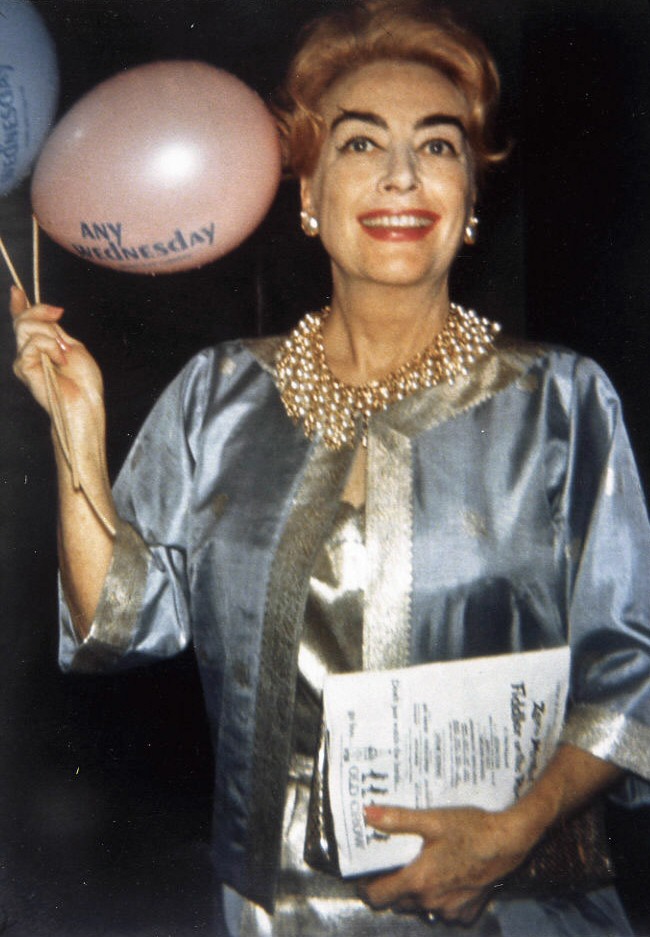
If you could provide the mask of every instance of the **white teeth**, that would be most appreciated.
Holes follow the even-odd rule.
[[[406,214],[402,215],[396,215],[376,216],[363,219],[362,224],[367,227],[426,227],[432,225],[432,220],[425,217]]]

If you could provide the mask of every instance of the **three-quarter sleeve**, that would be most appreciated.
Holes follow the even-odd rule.
[[[650,778],[650,532],[647,513],[635,462],[622,420],[620,402],[608,379],[592,362],[577,361],[570,423],[569,458],[563,496],[564,549],[566,565],[566,599],[572,656],[571,706],[562,739],[646,778]]]
[[[119,519],[117,526],[112,560],[88,636],[83,641],[78,637],[60,585],[60,628],[59,662],[64,670],[92,671],[130,666],[154,659],[172,656],[182,650],[190,640],[189,589],[187,579],[188,539],[190,535],[194,477],[206,397],[206,386],[211,377],[213,352],[206,351],[195,357],[160,397],[143,426],[119,475],[113,491]]]

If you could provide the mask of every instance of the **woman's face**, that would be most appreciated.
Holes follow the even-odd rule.
[[[474,197],[472,162],[465,131],[468,109],[464,96],[445,76],[425,65],[407,62],[381,61],[364,66],[342,77],[323,96],[319,109],[326,129],[315,173],[301,182],[303,207],[318,218],[321,238],[331,258],[335,275],[393,285],[444,282],[462,240]]]

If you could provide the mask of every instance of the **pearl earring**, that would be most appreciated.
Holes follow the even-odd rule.
[[[319,232],[319,223],[316,217],[312,216],[309,212],[302,210],[300,213],[301,226],[304,233],[310,237],[316,237]]]
[[[476,215],[472,215],[468,220],[464,230],[464,243],[468,245],[473,245],[476,243],[478,232],[479,219]]]

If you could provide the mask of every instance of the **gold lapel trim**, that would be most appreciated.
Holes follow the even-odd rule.
[[[255,733],[251,779],[251,807],[247,848],[247,896],[272,912],[274,902],[276,874],[280,855],[285,792],[291,751],[291,724],[294,707],[298,652],[311,571],[318,551],[333,525],[341,495],[354,457],[354,448],[333,452],[318,442],[313,445],[303,475],[293,499],[293,506],[283,530],[271,567],[264,620],[255,719]]]
[[[414,394],[395,404],[389,409],[371,417],[370,428],[386,425],[407,437],[412,437],[461,414],[489,399],[522,376],[543,351],[540,347],[523,342],[499,342],[496,350],[477,360],[468,376],[456,380],[454,384],[441,384]]]
[[[364,597],[363,638],[363,670],[380,670],[406,666],[410,658],[410,611],[412,584],[412,521],[413,487],[410,440],[388,427],[379,427],[369,434],[365,533],[367,561],[367,582]]]
[[[242,340],[241,345],[246,349],[256,358],[265,371],[275,376],[275,364],[277,356],[285,336],[270,336],[261,338],[247,339]]]

